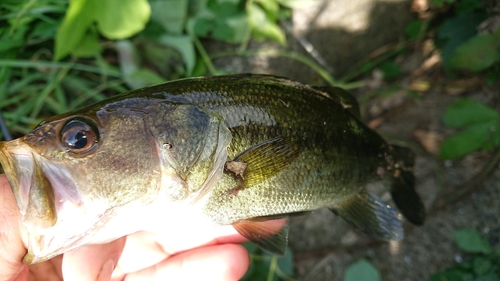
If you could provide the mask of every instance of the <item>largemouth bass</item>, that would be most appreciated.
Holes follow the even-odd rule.
[[[28,251],[23,262],[37,263],[85,244],[106,242],[145,228],[140,222],[127,221],[127,217],[159,202],[170,206],[181,215],[188,210],[195,210],[195,215],[215,225],[233,225],[238,232],[261,247],[274,253],[284,253],[288,228],[270,229],[261,222],[308,212],[323,207],[328,208],[352,225],[371,236],[387,240],[400,240],[403,236],[401,217],[398,212],[364,187],[368,182],[382,180],[387,184],[395,202],[405,217],[414,224],[423,224],[424,207],[414,188],[413,155],[407,149],[389,145],[376,133],[361,123],[356,99],[340,88],[312,87],[274,76],[248,74],[181,80],[136,90],[84,108],[45,120],[26,136],[9,142],[0,142],[0,161],[7,175],[28,232]],[[164,214],[158,214],[158,224]],[[126,222],[127,227],[115,227]]]

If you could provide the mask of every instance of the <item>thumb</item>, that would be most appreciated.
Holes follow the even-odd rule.
[[[16,202],[6,177],[4,174],[0,174],[0,258],[0,280],[8,280],[17,279],[21,274],[26,275],[27,271],[27,265],[23,264],[22,260],[27,251],[22,241],[21,235],[22,223],[22,217],[17,206]]]

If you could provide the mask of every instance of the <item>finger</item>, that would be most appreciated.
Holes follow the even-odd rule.
[[[156,239],[158,244],[162,246],[164,251],[170,254],[173,254],[197,247],[211,245],[226,243],[241,243],[246,241],[232,226],[228,225],[224,226],[196,227],[195,225],[187,227],[184,225],[168,232],[156,233]]]
[[[8,280],[13,279],[20,275],[23,270],[27,267],[22,263],[22,259],[26,253],[26,249],[22,241],[21,232],[24,228],[22,225],[22,217],[17,206],[16,202],[10,187],[4,174],[0,174],[0,227],[1,231],[0,242],[0,280]]]
[[[227,280],[229,281],[238,280],[244,275],[248,268],[250,260],[247,252],[243,246],[232,244],[225,244],[198,248],[175,255],[151,267],[127,275],[124,281],[145,280]]]
[[[47,261],[35,264],[29,266],[29,281],[61,281],[63,280],[61,271],[62,255],[59,255]]]
[[[126,243],[114,273],[113,274],[113,279],[121,280],[125,273],[138,271],[158,263],[165,259],[169,256],[157,242],[157,236],[154,234],[146,232],[138,232],[127,236]]]
[[[221,244],[235,244],[245,242],[245,238],[237,233],[231,226],[225,226],[223,227],[215,227],[211,229],[203,229],[203,234],[200,234],[200,230],[193,232],[183,232],[164,234],[155,234],[147,232],[139,232],[129,235],[127,238],[126,244],[115,271],[113,277],[117,279],[124,274],[137,271],[151,266],[158,263],[173,254],[202,246]]]
[[[84,246],[68,253],[64,254],[62,266],[63,275],[65,280],[76,280],[83,281],[89,280],[93,281],[98,280],[109,280],[114,269],[119,259],[125,244],[125,237],[124,237],[107,244]]]

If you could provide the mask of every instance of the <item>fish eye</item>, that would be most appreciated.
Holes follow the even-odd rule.
[[[61,132],[61,141],[64,146],[71,152],[76,153],[83,153],[87,152],[94,147],[98,140],[98,137],[95,128],[87,123],[89,123],[82,120],[70,120],[63,128]]]

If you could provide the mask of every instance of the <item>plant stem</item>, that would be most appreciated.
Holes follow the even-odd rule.
[[[233,55],[246,56],[251,56],[262,55],[274,57],[284,57],[292,59],[300,62],[306,65],[312,69],[316,72],[326,81],[332,86],[340,87],[346,89],[351,89],[360,87],[364,85],[364,82],[360,81],[351,83],[340,83],[335,80],[326,70],[312,60],[306,57],[296,53],[282,50],[270,49],[272,50],[264,50],[259,49],[259,50],[236,51],[222,52],[216,53],[210,57],[214,58]]]
[[[274,277],[277,267],[278,262],[278,258],[277,256],[273,256],[270,263],[270,266],[267,278],[267,281],[273,281]]]
[[[203,46],[199,40],[198,37],[192,35],[191,37],[196,48],[200,54],[200,55],[202,59],[206,65],[209,71],[212,75],[216,75],[218,74],[217,71],[212,62],[209,55],[207,53]]]
[[[371,53],[378,53],[382,49],[387,49],[380,55],[376,56],[370,55],[364,60],[359,63],[354,67],[349,70],[346,75],[339,79],[339,81],[349,81],[373,69],[380,64],[384,62],[390,58],[396,55],[407,47],[408,43],[403,41],[395,46],[392,45],[388,46],[387,45]],[[365,65],[369,63],[368,67]]]

